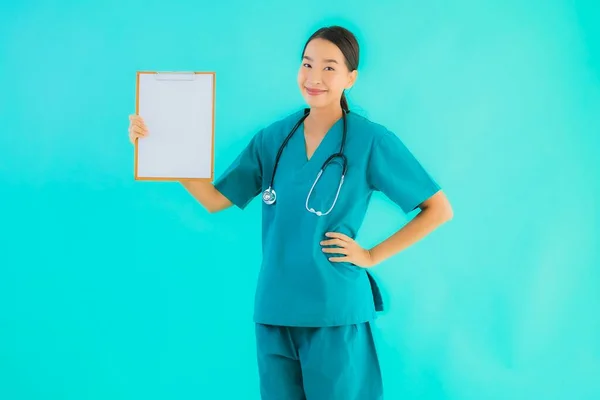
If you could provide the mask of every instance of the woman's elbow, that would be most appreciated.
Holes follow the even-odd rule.
[[[426,211],[432,215],[436,215],[434,216],[442,223],[448,222],[453,219],[454,214],[453,209],[447,197],[442,191],[438,191],[437,193],[427,200],[423,202],[420,206],[421,210]]]

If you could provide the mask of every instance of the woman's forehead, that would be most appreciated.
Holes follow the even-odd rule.
[[[338,62],[342,61],[343,55],[339,48],[331,42],[323,39],[314,39],[307,45],[304,53],[304,57],[310,61],[327,62]]]

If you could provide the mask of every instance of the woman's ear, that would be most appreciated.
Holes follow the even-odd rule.
[[[359,71],[355,70],[349,73],[349,79],[348,83],[345,88],[347,90],[351,88],[354,84],[357,78],[358,72]]]

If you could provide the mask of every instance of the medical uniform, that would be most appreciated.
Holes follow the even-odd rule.
[[[262,259],[255,297],[254,317],[262,398],[266,400],[373,400],[382,398],[381,374],[370,324],[382,308],[381,296],[376,282],[367,270],[349,263],[330,262],[328,258],[337,254],[324,253],[320,242],[327,239],[325,232],[339,232],[355,238],[364,218],[373,191],[381,191],[407,213],[441,189],[398,137],[383,126],[350,111],[346,116],[347,131],[344,152],[347,159],[347,173],[334,207],[328,215],[320,216],[308,212],[307,207],[326,212],[334,202],[342,170],[340,163],[329,164],[314,187],[307,205],[307,197],[324,162],[330,155],[339,151],[343,132],[343,119],[336,121],[309,160],[306,155],[303,123],[290,139],[281,154],[273,184],[277,197],[275,204],[269,205],[262,202]],[[258,131],[246,147],[215,183],[215,187],[235,205],[243,209],[258,195],[269,187],[278,150],[286,137],[307,110],[300,110]]]

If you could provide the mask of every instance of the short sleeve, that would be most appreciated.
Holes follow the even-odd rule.
[[[411,212],[421,203],[439,191],[440,187],[395,133],[385,130],[374,142],[368,165],[367,178],[371,187],[376,190],[381,192],[402,208],[405,213]]]
[[[235,205],[243,210],[257,194],[261,192],[262,184],[261,140],[263,131],[259,131],[217,180],[214,185],[216,189],[226,197]]]

